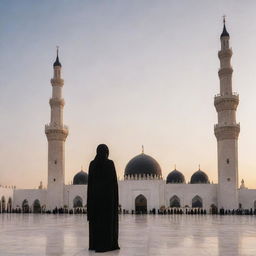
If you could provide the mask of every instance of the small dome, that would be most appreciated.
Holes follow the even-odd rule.
[[[205,183],[205,184],[210,183],[207,174],[199,169],[198,171],[194,173],[191,177],[190,183],[192,184]]]
[[[88,184],[88,174],[82,170],[76,174],[73,179],[73,185],[84,185]]]
[[[140,175],[155,175],[159,177],[161,177],[162,174],[160,166],[156,160],[150,156],[143,153],[141,154],[136,156],[130,160],[126,166],[124,175],[127,176],[133,175],[131,176]]]
[[[179,171],[175,169],[176,170],[174,170],[168,174],[166,181],[167,185],[169,183],[185,183],[185,178],[183,174]]]

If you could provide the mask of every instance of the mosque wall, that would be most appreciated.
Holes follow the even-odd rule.
[[[135,210],[135,200],[139,195],[143,195],[146,198],[147,202],[147,209],[149,210],[154,209],[152,208],[159,209],[164,203],[164,182],[163,180],[159,180],[155,179],[157,180],[126,180],[120,181],[118,182],[119,190],[119,204],[121,205],[122,209],[125,209],[130,211]]]
[[[22,208],[22,203],[23,205],[24,200],[27,200],[28,204],[31,209],[33,209],[33,205],[35,201],[35,200],[39,200],[41,206],[47,205],[46,204],[46,198],[47,190],[43,189],[15,189],[13,199],[14,197],[13,204],[13,208]]]
[[[208,210],[211,208],[211,205],[217,205],[217,184],[165,184],[165,180],[126,180],[122,181],[119,181],[119,202],[122,208],[130,211],[135,209],[135,201],[137,196],[142,195],[146,197],[147,201],[147,209],[150,210],[154,208],[158,210],[161,206],[170,207],[170,199],[176,196],[180,201],[180,206],[183,207],[187,206],[192,207],[192,202],[193,198],[198,197],[202,200],[202,207]]]
[[[65,205],[69,208],[73,208],[74,204],[74,200],[78,199],[82,200],[82,205],[84,206],[86,205],[87,197],[87,185],[65,185],[64,190],[64,205]]]
[[[238,189],[238,196],[239,204],[241,204],[241,207],[245,209],[251,209],[249,208],[255,209],[256,207],[256,189],[252,189],[242,188],[243,189]]]
[[[165,184],[165,206],[170,206],[170,200],[175,196],[179,198],[180,200],[180,206],[183,207],[187,206],[192,207],[192,200],[197,196],[201,198],[202,200],[202,207],[208,210],[211,206],[213,204],[217,206],[217,184]]]

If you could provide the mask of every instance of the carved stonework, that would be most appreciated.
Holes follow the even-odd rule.
[[[226,110],[236,110],[239,103],[239,96],[237,95],[224,96],[220,95],[221,96],[215,96],[214,103],[217,112],[218,112]]]
[[[47,137],[48,141],[54,140],[65,141],[67,136],[68,136],[68,128],[66,127],[54,127],[50,125],[46,125],[45,128],[45,133]]]
[[[51,81],[52,86],[61,86],[61,88],[64,84],[64,80],[60,78],[52,78]]]
[[[230,67],[225,67],[227,68],[223,68],[219,69],[218,73],[219,77],[221,77],[227,75],[232,75],[233,71],[234,70]]]
[[[64,107],[65,103],[64,99],[55,98],[51,98],[49,101],[49,103],[51,107],[54,106],[60,106]]]
[[[219,125],[215,125],[214,130],[215,135],[218,141],[220,140],[231,139],[238,139],[238,138],[240,131],[240,125],[238,124],[233,124],[235,125],[229,124],[231,125],[222,125],[224,126]]]

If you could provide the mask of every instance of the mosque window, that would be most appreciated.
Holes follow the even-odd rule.
[[[55,182],[56,180],[54,177],[53,181]]]
[[[229,164],[230,160],[229,162],[229,158],[227,158],[226,163]]]
[[[54,163],[57,164],[57,160],[55,160]]]
[[[230,181],[232,179],[228,178],[227,177],[227,181]]]

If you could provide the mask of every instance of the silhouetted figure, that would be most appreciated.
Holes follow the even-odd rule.
[[[109,151],[107,146],[101,143],[97,148],[97,154],[94,160],[90,163],[88,179],[87,202],[87,216],[89,223],[89,250],[94,250],[97,252],[104,252],[119,249],[118,240],[118,187],[115,167],[113,161],[108,159]]]

